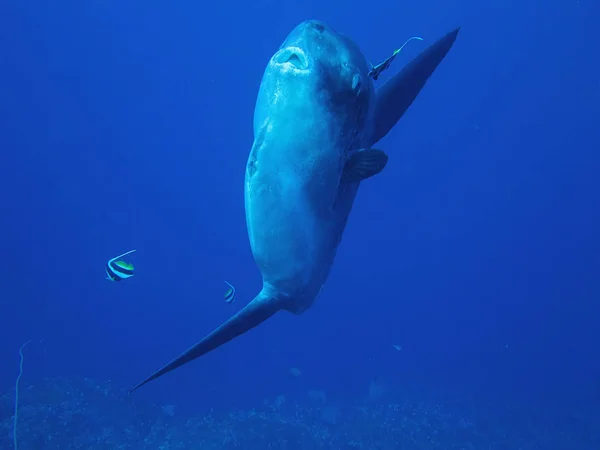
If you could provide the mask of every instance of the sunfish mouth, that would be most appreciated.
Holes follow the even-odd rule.
[[[287,69],[291,69],[297,71],[306,71],[308,68],[308,59],[304,51],[298,47],[287,47],[280,50],[273,56],[272,60],[275,65],[281,66]]]

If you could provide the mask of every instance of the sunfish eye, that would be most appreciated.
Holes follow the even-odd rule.
[[[316,22],[315,22],[312,24],[313,28],[314,29],[320,33],[322,33],[325,31],[325,27],[322,23]]]
[[[352,82],[352,89],[356,94],[360,93],[361,88],[362,86],[362,82],[361,77],[359,74],[355,74],[353,77]]]

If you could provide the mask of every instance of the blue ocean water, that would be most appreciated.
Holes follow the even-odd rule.
[[[600,282],[600,180],[600,69],[596,27],[600,5],[592,0],[361,2],[298,0],[215,3],[187,2],[40,2],[4,0],[0,12],[0,449],[40,450],[65,449],[507,449],[600,449]],[[455,45],[398,125],[379,145],[391,156],[384,172],[362,183],[331,275],[316,304],[300,317],[282,312],[257,329],[128,396],[127,389],[204,336],[255,296],[261,281],[247,241],[243,189],[245,165],[253,139],[252,118],[256,96],[265,65],[294,25],[315,17],[353,38],[371,61],[381,61],[410,36],[423,36],[424,42],[410,42],[382,76],[378,86],[447,31],[462,26]],[[106,260],[131,249],[136,276],[118,283],[106,281]],[[236,303],[224,303],[225,279],[236,285]]]

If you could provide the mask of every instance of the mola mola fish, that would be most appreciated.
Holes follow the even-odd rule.
[[[268,63],[261,82],[254,112],[254,140],[247,162],[245,178],[245,204],[247,228],[252,251],[263,278],[263,287],[256,297],[236,314],[197,343],[136,386],[131,391],[217,348],[257,326],[282,309],[298,315],[311,307],[329,276],[360,182],[382,171],[389,159],[385,152],[372,147],[390,131],[412,103],[455,42],[459,29],[450,32],[426,49],[376,91],[369,73],[371,67],[356,43],[319,21],[309,19],[295,27]]]

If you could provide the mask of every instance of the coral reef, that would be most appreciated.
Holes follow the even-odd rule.
[[[210,412],[198,417],[188,417],[178,414],[175,405],[138,406],[123,389],[89,380],[48,379],[34,386],[21,383],[18,428],[19,450],[119,449],[152,450],[196,449],[258,449],[304,450],[319,449],[351,450],[362,449],[376,450],[423,449],[465,450],[476,449],[600,449],[600,418],[536,408],[529,409],[495,405],[491,408],[473,408],[472,403],[462,405],[452,400],[443,405],[439,400],[423,401],[424,395],[414,393],[411,398],[391,389],[361,402],[344,404],[331,402],[323,391],[310,391],[301,399],[289,400],[282,394],[252,410]],[[14,389],[0,397],[0,449],[12,449]]]

